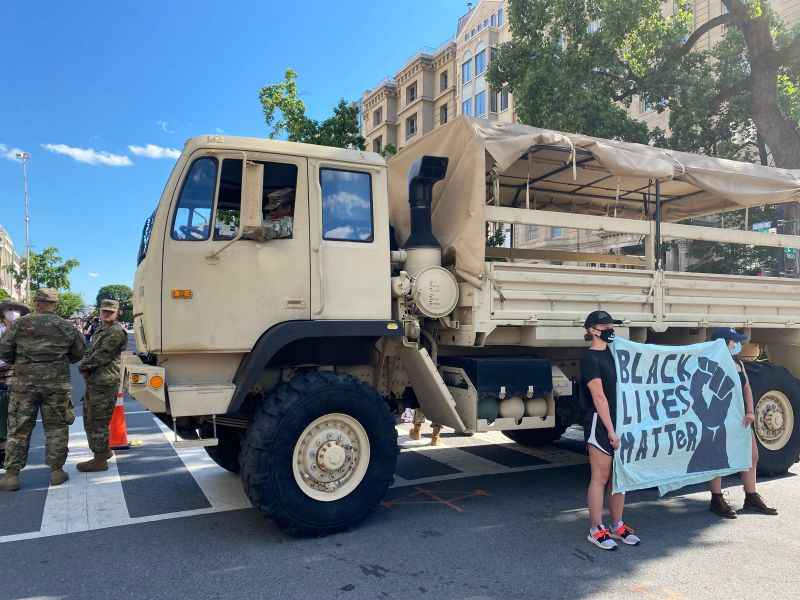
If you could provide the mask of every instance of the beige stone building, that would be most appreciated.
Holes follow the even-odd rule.
[[[361,98],[362,132],[368,150],[381,152],[390,144],[400,149],[460,114],[510,121],[514,120],[513,100],[508,92],[490,90],[484,79],[495,49],[510,38],[505,1],[481,0],[457,21],[455,37],[437,48],[422,50],[413,55],[394,76],[385,79],[373,88],[366,91]]]
[[[12,265],[18,269],[21,267],[19,255],[16,253],[12,239],[6,230],[0,225],[0,289],[5,290],[13,299],[20,299],[25,291],[16,285],[12,276],[8,271],[8,267]]]

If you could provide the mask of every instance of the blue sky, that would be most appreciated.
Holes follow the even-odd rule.
[[[175,159],[148,157],[147,145],[177,149],[191,136],[221,131],[230,135],[268,136],[257,95],[261,86],[281,80],[287,66],[299,72],[299,87],[311,117],[325,118],[340,97],[356,100],[364,90],[395,71],[420,47],[435,47],[454,34],[457,18],[467,10],[462,0],[347,1],[310,1],[298,4],[272,1],[99,1],[65,2],[8,0],[0,4],[0,36],[5,50],[0,55],[0,224],[10,232],[19,253],[24,252],[24,216],[21,165],[5,156],[17,148],[30,152],[31,240],[34,251],[53,246],[82,263],[72,274],[72,287],[91,304],[100,286],[112,283],[131,283],[142,224],[158,200]]]

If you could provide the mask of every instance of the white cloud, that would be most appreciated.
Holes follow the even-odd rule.
[[[94,165],[101,164],[101,165],[118,167],[125,166],[132,166],[133,164],[128,155],[120,155],[114,154],[104,151],[97,151],[91,148],[83,148],[73,147],[63,144],[43,144],[42,147],[48,151],[67,156],[79,162]]]
[[[0,157],[13,161],[18,161],[17,154],[23,152],[21,149],[14,147],[9,147],[4,144],[0,144]]]
[[[217,127],[215,130],[217,134],[224,134],[224,129]]]
[[[351,217],[363,215],[370,210],[370,205],[369,200],[358,195],[350,192],[341,191],[325,197],[324,202],[326,209],[330,210],[339,218]]]
[[[353,239],[355,231],[352,226],[343,226],[332,229],[325,231],[325,237],[331,239]]]
[[[174,148],[162,147],[152,144],[148,144],[144,146],[129,145],[128,148],[133,154],[153,159],[177,159],[180,155],[180,151]]]
[[[99,277],[100,274],[96,272],[89,272],[88,275],[91,278],[95,278]]]
[[[171,133],[169,134],[175,133],[175,131],[169,127],[169,122],[168,122],[164,120],[158,120],[157,119],[156,124],[164,133]]]

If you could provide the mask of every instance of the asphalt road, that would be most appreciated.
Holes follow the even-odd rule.
[[[23,472],[25,490],[0,497],[0,599],[13,600],[37,598],[80,599],[108,598],[191,599],[426,598],[466,600],[520,598],[625,598],[678,600],[684,598],[795,598],[800,585],[796,563],[800,546],[800,509],[797,464],[789,475],[760,484],[763,495],[781,510],[778,517],[743,515],[735,521],[721,521],[707,510],[708,494],[698,487],[660,500],[653,491],[629,494],[627,518],[644,540],[641,546],[605,553],[587,544],[585,498],[587,467],[579,443],[570,440],[532,454],[512,444],[488,445],[501,438],[445,438],[445,448],[404,451],[401,457],[402,476],[381,507],[356,530],[320,539],[292,539],[251,508],[241,493],[236,477],[208,463],[203,451],[175,449],[153,418],[130,400],[126,404],[130,439],[139,444],[116,456],[108,473],[83,475],[74,470],[74,463],[88,455],[79,420],[72,429],[69,471],[73,477],[66,487],[47,489],[40,427],[31,444],[31,466]],[[742,505],[741,488],[731,489],[732,504]],[[80,398],[80,380],[76,380],[75,398]]]

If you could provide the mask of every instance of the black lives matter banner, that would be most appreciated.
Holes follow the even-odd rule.
[[[620,447],[614,454],[613,491],[621,492],[657,486],[662,494],[681,487],[750,468],[751,454],[750,429],[743,426],[744,406],[742,391],[735,365],[726,344],[722,340],[681,347],[640,344],[617,337],[611,347],[616,363],[618,383],[617,388],[616,432],[620,438]]]

